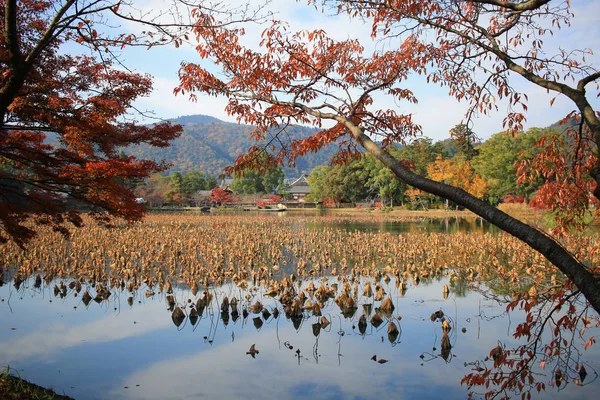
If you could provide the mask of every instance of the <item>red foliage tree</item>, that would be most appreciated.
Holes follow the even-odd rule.
[[[181,127],[162,123],[150,127],[138,125],[128,112],[138,112],[132,107],[134,99],[151,93],[150,76],[132,73],[122,64],[121,51],[130,46],[150,47],[173,44],[177,48],[187,40],[193,24],[189,18],[203,8],[203,1],[169,0],[150,11],[137,9],[134,1],[110,0],[0,0],[0,242],[12,237],[22,247],[35,233],[35,223],[51,225],[55,229],[67,234],[69,222],[79,226],[82,222],[79,211],[87,208],[98,221],[107,222],[111,216],[123,217],[130,221],[142,217],[143,205],[137,204],[131,192],[124,184],[131,180],[139,180],[166,167],[161,164],[124,155],[119,150],[131,144],[147,143],[154,146],[164,146],[181,132]],[[222,4],[209,4],[207,10],[221,18],[223,24],[264,19],[261,7],[229,8]],[[119,20],[137,28],[124,33],[118,26]],[[64,50],[78,45],[77,55],[63,54]]]
[[[337,203],[334,199],[330,198],[326,198],[322,203],[324,207],[332,208],[336,207]]]
[[[573,281],[596,310],[600,312],[600,282],[593,271],[567,251],[560,243],[531,226],[514,218],[459,188],[418,175],[384,149],[390,143],[403,141],[419,132],[410,116],[374,107],[373,94],[387,95],[397,102],[416,102],[415,94],[399,85],[411,73],[426,74],[430,81],[449,86],[452,96],[472,102],[471,112],[486,112],[494,108],[493,87],[514,106],[526,107],[524,94],[518,93],[509,85],[508,71],[523,75],[534,84],[565,94],[577,104],[589,128],[600,136],[600,125],[586,97],[585,86],[600,77],[594,68],[574,62],[571,53],[559,55],[560,65],[581,78],[576,89],[562,83],[558,84],[546,71],[554,72],[554,62],[527,52],[523,66],[517,63],[522,60],[512,49],[528,40],[525,31],[532,34],[537,50],[541,44],[536,37],[548,31],[540,28],[538,18],[548,15],[558,21],[569,20],[563,8],[548,10],[547,1],[530,0],[522,4],[491,0],[457,2],[409,0],[373,2],[338,1],[339,9],[372,20],[374,36],[415,25],[412,35],[398,35],[402,40],[397,47],[369,55],[363,54],[363,48],[357,40],[334,41],[322,31],[289,33],[285,25],[277,22],[263,32],[260,52],[244,47],[239,40],[242,30],[210,25],[211,17],[203,16],[195,32],[201,43],[197,48],[202,59],[209,57],[223,68],[223,77],[218,77],[197,64],[184,63],[180,72],[180,85],[174,92],[198,92],[229,97],[228,111],[242,121],[255,125],[253,138],[264,139],[271,127],[292,122],[320,126],[325,119],[336,124],[305,139],[291,141],[265,161],[277,164],[335,142],[341,148],[335,160],[340,163],[357,154],[359,145],[371,153],[403,181],[421,190],[450,200],[468,209],[524,242],[542,254]],[[477,82],[471,72],[488,61],[498,66],[483,83]],[[525,115],[512,111],[504,121],[510,129],[518,129]],[[236,161],[237,166],[244,166],[256,159],[252,153],[263,149],[255,149]],[[381,147],[372,140],[378,135]],[[482,12],[487,18],[478,19]],[[489,24],[485,28],[476,24]]]
[[[542,136],[534,146],[542,150],[531,159],[524,159],[519,163],[517,173],[519,177],[517,182],[533,181],[541,175],[545,180],[532,199],[529,205],[541,209],[548,209],[554,212],[556,225],[553,233],[564,234],[571,227],[581,230],[585,227],[586,216],[591,216],[595,219],[600,216],[600,202],[595,195],[597,184],[590,172],[595,170],[598,161],[596,141],[589,126],[582,121],[578,115],[574,112],[560,122],[565,126],[561,135]],[[571,124],[575,121],[576,125]]]
[[[268,204],[265,200],[261,199],[257,201],[257,207],[262,208],[266,207]]]
[[[282,198],[282,196],[274,194],[270,194],[268,197],[270,204],[277,204],[281,202]]]
[[[218,187],[211,190],[211,201],[216,204],[220,205],[233,203],[237,200],[236,196],[231,192]]]
[[[165,165],[124,155],[120,149],[131,144],[145,143],[163,147],[180,133],[181,127],[163,123],[152,126],[140,126],[124,118],[135,99],[151,92],[151,79],[146,76],[114,68],[110,55],[110,46],[134,43],[134,38],[121,35],[109,42],[94,30],[93,22],[100,18],[103,11],[115,11],[117,3],[102,1],[26,1],[6,0],[1,2],[0,15],[0,241],[4,242],[11,237],[22,247],[35,233],[35,226],[26,222],[51,225],[53,229],[68,234],[67,223],[82,225],[80,210],[89,210],[98,221],[107,222],[110,215],[125,218],[130,221],[141,218],[145,206],[136,203],[134,194],[124,184],[127,180],[147,177],[151,173],[164,169]],[[98,50],[102,47],[108,52],[108,59],[89,56],[61,54],[58,48],[67,40],[74,40]]]
[[[185,63],[180,72],[180,85],[175,91],[227,96],[229,100],[227,111],[242,121],[256,125],[253,138],[264,138],[272,127],[289,123],[311,124],[321,127],[324,120],[335,124],[305,139],[292,141],[270,156],[268,161],[277,164],[335,142],[341,147],[335,161],[343,162],[357,155],[357,147],[362,146],[386,166],[401,180],[420,190],[448,199],[468,209],[526,243],[545,257],[570,279],[561,289],[549,288],[544,305],[538,304],[539,293],[518,300],[527,314],[527,323],[519,325],[517,335],[528,340],[529,344],[510,352],[500,347],[490,353],[495,365],[483,367],[464,381],[469,385],[499,385],[485,394],[490,396],[538,389],[531,365],[538,356],[538,347],[549,324],[553,324],[552,340],[543,349],[553,355],[561,352],[563,330],[575,332],[590,320],[585,316],[590,306],[600,313],[600,283],[597,266],[589,266],[575,257],[556,240],[535,228],[512,217],[461,189],[417,174],[386,151],[387,144],[404,141],[420,131],[409,116],[374,107],[374,94],[391,97],[396,102],[416,102],[416,95],[400,85],[410,73],[426,75],[428,82],[448,87],[451,95],[470,104],[467,121],[476,113],[486,114],[496,108],[496,98],[507,99],[511,107],[504,121],[509,133],[516,134],[522,127],[527,107],[527,95],[511,86],[511,75],[520,75],[534,85],[567,97],[578,109],[580,127],[571,131],[574,139],[564,141],[570,148],[568,152],[556,152],[558,143],[551,143],[544,155],[530,163],[531,170],[546,177],[548,185],[539,193],[541,202],[555,201],[556,209],[568,213],[591,207],[590,194],[600,199],[600,170],[596,153],[600,139],[600,121],[588,98],[594,91],[591,84],[600,78],[598,68],[585,62],[586,49],[563,50],[550,56],[545,53],[542,37],[551,33],[544,21],[548,20],[556,26],[570,24],[569,2],[551,2],[547,0],[466,0],[462,1],[398,0],[371,1],[353,0],[316,0],[308,2],[332,4],[340,11],[373,23],[373,36],[399,44],[367,56],[357,40],[333,41],[322,31],[290,33],[284,23],[277,23],[263,32],[260,52],[243,47],[240,40],[241,30],[201,25],[195,31],[202,43],[198,48],[201,58],[210,58],[224,69],[218,77],[197,64]],[[252,153],[265,149],[253,149],[250,154],[239,158],[234,169],[255,159]],[[553,318],[563,305],[569,309],[557,322]],[[560,357],[553,357],[557,371],[565,371]],[[558,222],[565,226],[573,221],[568,218]]]

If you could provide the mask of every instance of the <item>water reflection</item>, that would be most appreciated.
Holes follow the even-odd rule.
[[[485,232],[497,233],[501,232],[497,227],[478,217],[468,218],[451,217],[445,218],[429,218],[425,217],[397,218],[383,216],[370,218],[369,220],[346,218],[341,218],[331,214],[326,215],[326,217],[310,225],[315,229],[333,228],[351,232],[370,232],[405,233],[421,233],[428,232],[445,233],[468,232],[487,233]]]
[[[439,398],[442,392],[446,398],[464,398],[467,392],[458,382],[472,368],[467,363],[485,355],[497,342],[514,343],[509,326],[519,319],[519,314],[507,319],[503,306],[465,289],[464,298],[445,291],[444,285],[452,286],[447,275],[404,281],[386,275],[376,278],[365,276],[322,277],[301,281],[286,277],[279,285],[238,285],[231,283],[195,293],[182,284],[161,291],[146,285],[130,293],[123,284],[113,287],[107,297],[104,288],[83,283],[79,293],[77,283],[54,280],[47,283],[34,276],[0,288],[0,316],[6,328],[0,330],[0,361],[19,369],[24,377],[79,399],[166,399],[189,398],[361,398]],[[580,398],[594,398],[592,389],[575,387],[566,391]],[[81,291],[98,300],[84,303]],[[481,307],[496,318],[481,318]]]

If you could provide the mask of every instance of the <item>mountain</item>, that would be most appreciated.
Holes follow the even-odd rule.
[[[170,172],[176,171],[185,172],[192,170],[197,170],[215,176],[221,175],[225,167],[233,164],[237,157],[242,154],[252,145],[257,143],[250,140],[249,134],[252,129],[251,125],[244,125],[222,121],[216,118],[204,115],[192,115],[176,118],[169,121],[183,125],[184,131],[181,136],[173,141],[169,148],[155,148],[145,145],[141,145],[128,148],[127,152],[140,158],[145,158],[159,161],[164,160],[172,164]],[[296,160],[296,167],[282,167],[287,177],[291,177],[309,174],[312,169],[319,165],[328,164],[337,147],[330,145],[315,153],[310,153]],[[286,129],[287,135],[294,138],[305,138],[315,133],[317,129],[298,126],[291,126]]]
[[[581,120],[580,119],[572,118],[571,117],[563,123],[561,119],[548,127],[547,128],[554,130],[557,132],[561,133],[565,132],[569,129],[578,129],[581,122]]]

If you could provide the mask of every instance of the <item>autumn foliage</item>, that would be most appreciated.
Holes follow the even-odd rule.
[[[218,76],[197,63],[183,63],[176,93],[188,93],[193,101],[198,93],[228,97],[227,111],[240,121],[254,124],[253,138],[262,140],[271,128],[293,123],[312,124],[323,129],[307,139],[287,141],[284,133],[275,138],[283,143],[279,150],[254,148],[236,161],[237,168],[247,168],[259,151],[272,150],[267,162],[277,165],[330,143],[338,143],[339,151],[333,162],[343,163],[358,155],[358,145],[370,152],[402,181],[428,193],[448,199],[466,208],[527,243],[546,257],[578,286],[596,310],[600,312],[600,285],[590,270],[552,238],[453,185],[429,179],[412,171],[403,160],[396,159],[385,149],[392,143],[404,143],[421,132],[410,116],[388,109],[378,109],[373,95],[386,96],[397,104],[417,101],[417,95],[405,86],[405,79],[412,74],[423,75],[429,83],[445,86],[456,100],[469,102],[466,128],[472,116],[478,113],[486,114],[497,108],[496,98],[505,99],[510,107],[504,121],[508,133],[517,134],[525,119],[528,97],[511,85],[511,74],[520,75],[534,85],[566,96],[577,106],[578,112],[594,139],[600,137],[600,122],[587,97],[590,84],[600,78],[600,71],[584,61],[588,50],[563,51],[551,58],[544,56],[542,36],[552,33],[542,20],[546,17],[556,25],[570,23],[569,3],[550,4],[546,1],[530,0],[516,3],[487,0],[456,2],[418,0],[369,2],[346,0],[317,0],[309,3],[334,5],[340,13],[372,22],[373,37],[389,41],[391,45],[369,54],[357,40],[334,41],[322,30],[290,32],[286,24],[275,20],[263,33],[259,52],[244,46],[239,39],[244,33],[244,29],[224,27],[205,14],[196,13],[199,23],[195,30],[199,58],[208,58],[223,70]],[[600,181],[600,169],[588,153],[598,145],[592,142],[587,148],[576,139],[572,146],[583,149],[580,157],[565,160],[576,174],[576,164],[582,160],[590,180]],[[571,179],[557,180],[563,202],[569,202]],[[600,190],[594,182],[589,187],[596,191]],[[323,121],[329,121],[334,126],[324,127]],[[523,55],[514,49],[523,49]]]
[[[237,197],[230,191],[218,187],[211,190],[211,201],[218,205],[223,205],[231,203],[237,201]]]
[[[363,47],[355,39],[339,42],[330,39],[323,31],[301,32],[294,34],[286,33],[286,23],[276,22],[264,31],[261,46],[266,50],[263,54],[241,46],[237,38],[244,31],[240,29],[210,28],[203,18],[203,24],[196,29],[197,39],[203,43],[196,47],[201,58],[209,57],[223,68],[228,79],[226,83],[196,63],[184,63],[180,73],[180,84],[175,93],[190,93],[193,101],[197,91],[212,95],[224,94],[231,97],[226,110],[237,117],[239,121],[255,125],[251,137],[256,140],[264,139],[272,127],[281,125],[282,120],[290,123],[311,124],[321,128],[322,122],[320,116],[308,110],[298,112],[302,107],[301,102],[309,102],[318,98],[322,90],[349,90],[356,87],[365,88],[376,86],[398,100],[416,101],[411,91],[388,87],[380,82],[386,82],[390,85],[405,76],[408,71],[408,66],[414,63],[406,51],[391,51],[383,55],[375,55],[371,58],[362,56]],[[280,149],[265,160],[255,156],[266,149],[254,147],[236,161],[234,169],[255,168],[264,168],[264,160],[273,165],[280,165],[301,155],[317,151],[327,144],[336,143],[340,149],[332,162],[342,163],[359,154],[356,141],[351,138],[341,122],[332,127],[324,129],[308,138],[286,141]],[[380,135],[384,145],[401,141],[418,133],[418,128],[412,123],[410,115],[400,115],[390,110],[370,111],[364,106],[373,103],[368,89],[355,105],[349,102],[339,105],[338,112],[352,114],[354,119],[367,126],[374,135]],[[327,79],[327,75],[339,75],[345,79]],[[276,100],[276,94],[282,95],[286,100]],[[268,104],[264,110],[259,107],[262,103]],[[250,165],[260,159],[261,165]],[[380,68],[382,64],[387,64],[388,68]]]
[[[440,154],[434,163],[428,166],[428,172],[431,179],[442,182],[445,182],[468,192],[477,197],[482,198],[487,189],[485,180],[476,174],[468,161],[460,159],[443,159]]]
[[[130,179],[139,179],[164,169],[164,165],[148,160],[140,160],[122,153],[120,149],[131,144],[144,143],[163,147],[180,133],[180,127],[167,124],[141,126],[124,118],[136,98],[151,93],[150,77],[115,68],[110,60],[98,60],[92,56],[60,54],[59,47],[63,40],[57,32],[54,37],[47,38],[55,1],[4,1],[0,10],[0,88],[0,112],[3,118],[0,122],[0,242],[12,238],[22,245],[35,234],[35,227],[26,222],[49,225],[66,234],[68,230],[66,223],[81,224],[80,210],[88,210],[98,221],[107,222],[110,215],[136,220],[142,216],[144,206],[135,202],[135,197],[125,184]]]
[[[503,203],[510,204],[512,203],[521,204],[525,202],[525,200],[524,196],[516,196],[512,194],[507,194],[503,199]]]
[[[579,229],[584,227],[587,215],[597,219],[600,215],[598,207],[600,203],[597,197],[593,194],[597,185],[590,173],[598,162],[596,147],[589,127],[573,114],[561,121],[563,125],[560,134],[542,136],[534,145],[540,150],[533,159],[524,159],[519,163],[517,173],[519,177],[518,182],[525,182],[533,180],[540,176],[544,177],[544,183],[538,190],[530,205],[535,208],[552,210],[555,215],[556,226],[555,233],[564,234],[570,226]],[[577,124],[572,124],[573,119]]]

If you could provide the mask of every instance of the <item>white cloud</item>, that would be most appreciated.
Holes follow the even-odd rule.
[[[220,97],[216,98],[203,95],[199,95],[196,102],[192,102],[189,98],[188,94],[180,94],[176,96],[173,92],[174,88],[178,86],[179,82],[177,78],[173,78],[155,77],[153,81],[153,91],[151,95],[147,97],[139,99],[136,103],[136,107],[141,110],[154,110],[156,116],[165,119],[173,118],[186,115],[201,114],[209,115],[222,120],[234,122],[236,120],[226,114],[225,109],[227,102],[226,98]],[[149,120],[145,122],[155,122]]]
[[[105,343],[124,339],[130,337],[144,335],[151,331],[164,328],[172,324],[170,318],[164,311],[163,305],[158,302],[150,302],[141,307],[133,309],[122,309],[120,315],[110,315],[86,324],[74,327],[61,323],[56,323],[49,327],[18,337],[0,342],[0,358],[4,364],[10,364],[17,360],[21,360],[29,358],[46,359],[51,359],[55,354],[59,354],[65,350],[78,346],[84,343]],[[94,302],[89,306],[95,306]]]

